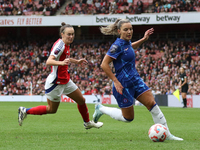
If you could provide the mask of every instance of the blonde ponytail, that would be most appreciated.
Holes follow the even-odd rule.
[[[101,34],[102,33],[105,35],[119,35],[118,30],[119,29],[120,29],[123,23],[130,23],[130,21],[126,19],[120,19],[120,18],[116,20],[114,24],[110,24],[110,25],[104,27],[100,27]]]

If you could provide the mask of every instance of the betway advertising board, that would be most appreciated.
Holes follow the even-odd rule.
[[[0,96],[0,102],[47,102],[46,96],[36,95],[29,96],[27,95],[8,95],[4,96]],[[94,103],[111,104],[117,104],[116,100],[113,95],[83,95],[86,100],[86,103]],[[76,103],[73,100],[65,95],[62,95],[61,98],[61,102],[67,102]]]
[[[118,18],[127,19],[134,25],[139,25],[166,24],[175,24],[196,23],[200,23],[200,12],[189,12],[185,13],[161,13],[149,14],[131,15],[127,14],[107,15],[75,15],[43,16],[1,16],[0,19],[0,27],[6,27],[23,26],[21,27],[28,26],[60,26],[62,21],[72,25],[76,26],[80,25],[85,26],[92,26],[107,25],[115,22]]]
[[[0,102],[47,102],[46,96],[35,95],[31,96],[25,95],[15,95],[9,96],[0,96]],[[180,96],[180,101],[173,95],[159,95],[156,99],[157,104],[161,106],[176,107],[183,107],[183,103],[181,95]],[[108,104],[117,104],[115,97],[112,95],[83,95],[86,100],[86,103],[90,103],[93,104],[97,103]],[[187,95],[187,107],[192,108],[200,108],[200,95]],[[61,98],[61,102],[66,102],[75,103],[73,100],[65,95],[62,95]],[[142,105],[137,101],[135,105]],[[164,102],[167,101],[166,103]],[[168,105],[165,105],[166,104]]]

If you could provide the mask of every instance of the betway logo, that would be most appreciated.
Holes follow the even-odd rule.
[[[130,17],[126,16],[126,20],[127,19],[131,22],[143,22],[148,23],[150,19],[150,17],[140,17],[136,16],[134,17]],[[96,23],[113,23],[119,18],[109,17],[111,18],[107,17],[101,17],[103,18],[96,17]]]
[[[103,17],[103,18],[96,17],[96,23],[103,23],[110,22],[114,22],[118,19],[116,18]]]
[[[130,17],[126,16],[126,20],[127,19],[131,22],[143,22],[148,23],[150,19],[150,17],[140,17],[136,16],[134,17]]]
[[[164,16],[160,16],[156,15],[156,21],[174,21],[179,22],[180,20],[180,16],[170,16],[166,15]]]

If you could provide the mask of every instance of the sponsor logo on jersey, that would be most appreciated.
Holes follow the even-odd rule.
[[[112,45],[112,47],[110,49],[110,53],[115,53],[117,50],[118,46],[116,45]]]
[[[54,52],[55,55],[57,55],[61,50],[57,48]]]

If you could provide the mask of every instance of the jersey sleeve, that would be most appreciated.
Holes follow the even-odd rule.
[[[183,79],[187,78],[187,76],[185,72],[183,76],[185,78]]]
[[[57,44],[53,47],[52,48],[50,55],[56,56],[55,57],[55,58],[59,57],[63,52],[64,48],[64,44],[63,46],[61,46]]]
[[[120,46],[116,44],[112,44],[112,45],[108,51],[107,54],[108,55],[113,58],[116,59],[117,59],[118,56],[122,53],[121,48]]]

